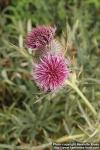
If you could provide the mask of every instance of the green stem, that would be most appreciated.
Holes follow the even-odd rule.
[[[84,101],[85,103],[94,115],[98,114],[97,113],[94,108],[91,104],[83,94],[77,86],[76,84],[71,82],[72,81],[67,81],[67,84],[73,88]]]

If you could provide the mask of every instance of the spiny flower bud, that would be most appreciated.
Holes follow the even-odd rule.
[[[26,44],[28,48],[31,48],[35,50],[39,50],[44,48],[53,40],[55,33],[55,28],[48,26],[39,26],[35,28],[33,28],[33,29],[27,36],[26,40]]]

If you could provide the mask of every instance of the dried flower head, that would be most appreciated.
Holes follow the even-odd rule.
[[[33,28],[33,29],[28,35],[26,39],[26,43],[29,49],[30,48],[38,50],[36,49],[42,49],[46,47],[46,45],[47,45],[53,40],[55,33],[55,28],[48,26],[39,26],[35,28]]]
[[[40,60],[40,61],[35,67],[35,69],[33,69],[33,77],[39,87],[40,87],[46,91],[51,90],[49,91],[54,90],[64,85],[65,80],[69,77],[69,70],[67,62],[65,58],[61,55],[59,55],[48,53],[48,54],[43,56]]]
[[[61,54],[60,53],[63,55],[64,54],[63,47],[59,41],[54,39],[53,41],[52,39],[52,41],[49,45],[47,49],[48,52],[52,52],[57,54],[57,53]]]

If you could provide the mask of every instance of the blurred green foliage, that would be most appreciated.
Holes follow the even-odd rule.
[[[98,142],[100,139],[100,81],[100,44],[99,46],[100,38],[100,14],[100,4],[99,0],[88,0],[84,1],[80,0],[21,0],[12,0],[7,7],[3,8],[0,13],[0,37],[1,35],[0,44],[0,144],[0,150],[16,150],[16,145],[19,150],[23,149],[24,150],[30,150],[32,146],[36,145],[40,145],[44,143],[48,143],[57,139],[65,135],[67,136],[79,134],[85,134],[77,140],[79,141]],[[69,41],[71,44],[71,48],[69,48],[69,52],[70,56],[75,63],[73,66],[73,72],[75,72],[77,76],[78,84],[81,90],[87,97],[90,101],[96,110],[98,114],[96,117],[93,117],[91,113],[85,106],[83,102],[79,96],[71,89],[67,86],[57,93],[55,95],[51,93],[47,93],[41,92],[32,80],[30,75],[31,71],[31,57],[24,45],[20,46],[20,42],[22,39],[22,45],[24,40],[27,33],[27,29],[30,23],[31,21],[33,27],[37,25],[44,24],[50,24],[57,27],[57,34],[60,40],[65,42]],[[75,50],[73,53],[73,49]]]

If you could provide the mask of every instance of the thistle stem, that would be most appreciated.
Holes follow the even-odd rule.
[[[76,84],[70,81],[67,81],[67,84],[76,91],[79,96],[80,96],[87,106],[91,111],[95,116],[97,113],[94,108],[88,100],[83,94],[77,86]]]

